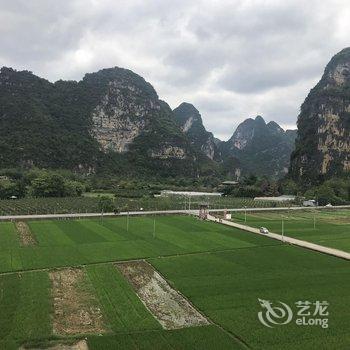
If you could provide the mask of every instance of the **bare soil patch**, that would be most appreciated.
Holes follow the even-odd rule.
[[[66,335],[75,334],[104,333],[105,329],[101,310],[95,297],[94,296],[92,287],[89,283],[83,269],[67,269],[59,270],[50,272],[50,278],[52,282],[52,292],[54,303],[53,328],[54,334]]]
[[[37,243],[31,232],[29,227],[27,223],[22,221],[18,221],[14,223],[19,234],[21,246],[32,246],[37,244]]]
[[[175,291],[159,273],[149,264],[145,261],[135,261],[133,262],[119,263],[115,265],[129,281],[134,288],[137,294],[142,302],[159,322],[164,329],[174,329],[205,325],[209,324],[209,321],[186,300],[179,292]]]
[[[24,349],[33,350],[88,350],[88,346],[86,341],[85,340],[81,340],[74,344],[69,345],[67,344],[55,344],[55,345],[43,348],[34,347],[36,348],[34,348],[20,347],[19,350],[26,350]]]

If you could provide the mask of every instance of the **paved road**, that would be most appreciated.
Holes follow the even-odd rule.
[[[0,221],[23,220],[46,219],[54,219],[77,218],[92,218],[101,217],[101,213],[73,213],[71,214],[45,214],[23,215],[10,215],[0,216]],[[103,217],[113,217],[131,215],[135,216],[140,215],[153,215],[157,214],[161,215],[172,214],[179,214],[198,215],[199,211],[197,210],[157,210],[155,211],[139,211],[121,212],[117,214],[113,213],[104,213]],[[227,211],[228,212],[246,212],[252,211],[256,212],[265,211],[285,211],[289,209],[292,210],[300,210],[311,209],[306,207],[292,207],[288,208],[284,207],[272,207],[268,208],[243,208],[211,209],[207,210],[211,213]],[[322,207],[317,207],[317,209],[350,209],[350,205],[343,205],[345,206]]]
[[[322,209],[320,210],[326,209],[330,210],[335,209],[350,209],[350,205],[342,205],[340,206],[335,206],[329,207],[325,206],[311,207],[297,206],[299,207],[277,207],[257,208],[244,208],[224,209],[210,209],[209,212],[225,212],[223,211],[232,212],[243,212],[248,211],[246,212],[252,211],[256,212],[267,211],[285,211],[289,210],[296,211],[294,210],[318,209],[316,210]]]
[[[350,260],[350,253],[345,252],[340,250],[323,246],[305,241],[285,236],[282,237],[282,235],[270,232],[270,233],[264,235],[264,236],[294,245],[302,247],[323,253],[331,255],[348,260]],[[208,215],[208,220],[222,224],[234,227],[239,229],[257,234],[262,235],[259,230],[259,229],[222,219],[217,218],[211,215]]]
[[[130,215],[134,216],[141,215],[153,215],[157,214],[161,215],[172,214],[181,214],[198,215],[198,210],[161,210],[159,211],[135,211],[115,213],[83,213],[61,214],[45,214],[23,215],[12,215],[0,216],[0,221],[23,220],[46,219],[55,219],[78,218],[91,218],[112,217],[125,216]]]

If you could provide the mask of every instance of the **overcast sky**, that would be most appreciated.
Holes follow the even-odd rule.
[[[154,86],[160,96],[174,108],[183,101],[193,103],[201,113],[206,127],[222,140],[230,137],[238,123],[249,117],[260,114],[268,121],[273,119],[283,126],[294,128],[300,106],[310,89],[320,78],[326,64],[335,53],[350,45],[350,2],[333,0],[230,1],[160,0],[0,0],[0,64],[19,69],[27,69],[49,80],[68,79],[80,80],[84,73],[115,66],[129,68],[141,75]]]

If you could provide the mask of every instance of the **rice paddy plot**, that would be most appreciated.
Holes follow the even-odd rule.
[[[154,257],[179,254],[199,253],[232,249],[241,249],[263,245],[273,245],[281,243],[267,240],[263,237],[254,237],[239,230],[208,222],[204,222],[189,216],[160,216],[155,218],[151,217],[127,217],[114,218],[78,220],[57,220],[29,221],[28,224],[32,235],[36,242],[35,246],[19,247],[14,227],[11,223],[0,223],[0,239],[7,243],[0,247],[0,272],[74,266],[85,264]]]
[[[347,349],[350,342],[348,330],[350,297],[350,267],[347,261],[297,247],[282,244],[266,237],[186,216],[156,216],[156,227],[152,217],[120,218],[84,220],[38,221],[27,222],[37,245],[20,247],[17,231],[12,223],[0,223],[0,271],[21,271],[0,276],[0,349],[9,350],[18,349],[23,345],[33,348],[45,348],[67,343],[78,344],[84,337],[90,350],[128,349],[139,350],[167,349],[178,350],[244,349],[246,344],[253,349],[291,350],[298,349]],[[151,275],[145,274],[141,293],[116,267],[114,261],[145,258],[173,290],[184,295],[200,313],[213,324],[172,330],[165,330],[136,294],[148,293],[154,287]],[[277,303],[281,301],[289,305],[295,313],[297,301],[327,301],[329,305],[328,328],[317,326],[299,326],[294,321],[271,328],[264,326],[258,319],[258,313],[264,310],[259,299]],[[78,300],[76,314],[87,320],[86,329],[75,328],[69,333],[56,330],[54,320],[62,316],[63,302]],[[328,224],[347,225],[347,217],[341,214],[336,219],[324,216]],[[95,324],[88,317],[102,320],[103,327],[89,327]],[[25,272],[24,270],[44,268],[48,271]],[[70,289],[75,297],[66,297]],[[311,219],[307,216],[294,221]],[[162,304],[161,312],[167,313]]]
[[[217,349],[224,350],[241,350],[246,349],[239,341],[234,339],[221,329],[215,326],[202,326],[204,327],[187,328],[169,331],[164,330],[141,332],[126,334],[119,334],[114,336],[98,337],[89,337],[88,342],[89,350],[113,350],[117,349],[134,350],[209,350]]]
[[[131,286],[125,278],[124,278],[114,265],[89,266],[86,269],[90,282],[94,286],[95,292],[99,300],[104,314],[109,323],[111,329],[116,332],[121,332],[147,330],[154,330],[161,329],[160,325],[151,314],[144,306],[133,290]]]
[[[51,333],[51,322],[50,318],[51,312],[50,287],[50,281],[46,272],[34,272],[36,273],[14,274],[0,276],[0,349],[18,349],[18,344],[24,341],[50,337]]]
[[[284,235],[318,244],[350,252],[350,210],[338,210],[332,209],[330,210],[315,210],[293,211],[271,212],[257,212],[247,214],[247,225],[255,227],[267,227],[271,232],[282,233],[282,220],[283,222]],[[233,214],[233,220],[240,223],[245,222],[244,214]]]
[[[19,247],[19,238],[15,225],[11,222],[5,222],[0,224],[0,249],[3,250]]]
[[[348,292],[350,285],[350,266],[347,261],[292,246],[261,247],[214,253],[206,256],[198,255],[153,259],[149,261],[178,289],[212,320],[245,341],[252,349],[346,349],[350,340],[348,332],[350,296]],[[329,329],[318,326],[299,326],[293,321],[284,325],[273,325],[272,329],[265,326],[258,320],[258,313],[263,311],[259,299],[266,300],[277,303],[281,300],[295,310],[297,301],[327,301],[329,305]]]

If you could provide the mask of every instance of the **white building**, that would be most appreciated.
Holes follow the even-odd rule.
[[[176,196],[195,197],[201,197],[206,196],[204,197],[213,196],[221,196],[222,194],[218,192],[206,192],[186,191],[178,191],[166,190],[162,190],[160,196],[164,197],[169,196]]]

